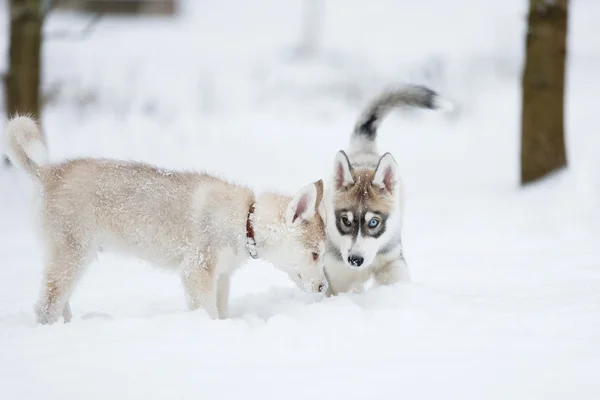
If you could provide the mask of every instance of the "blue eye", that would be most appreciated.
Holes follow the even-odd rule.
[[[373,218],[369,221],[368,225],[370,228],[374,228],[378,226],[379,224],[379,220],[375,218]]]

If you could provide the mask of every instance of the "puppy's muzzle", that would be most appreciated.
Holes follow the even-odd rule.
[[[326,280],[324,281],[318,285],[317,290],[320,294],[321,293],[325,292],[328,288],[328,283]]]
[[[347,260],[349,265],[356,267],[360,267],[364,262],[364,257],[356,255],[350,255]]]

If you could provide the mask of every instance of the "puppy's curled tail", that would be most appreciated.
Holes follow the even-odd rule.
[[[355,126],[351,139],[351,151],[374,151],[374,147],[378,128],[382,120],[395,108],[410,106],[419,108],[434,109],[452,108],[453,104],[449,101],[444,99],[434,91],[425,86],[419,85],[406,85],[399,88],[392,89],[385,91],[371,101],[363,111]]]
[[[8,121],[5,131],[5,141],[8,155],[11,161],[23,169],[30,175],[36,179],[40,179],[42,166],[48,161],[48,152],[45,138],[35,120],[27,116],[17,115]]]

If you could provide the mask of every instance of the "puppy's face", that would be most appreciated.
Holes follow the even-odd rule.
[[[376,169],[366,168],[355,169],[351,166],[345,153],[341,150],[336,157],[335,162],[332,205],[335,219],[335,241],[339,246],[342,260],[349,268],[358,269],[368,267],[374,260],[381,247],[385,244],[380,238],[386,233],[389,218],[396,207],[398,177],[397,166],[392,156],[388,153],[382,156]]]
[[[285,240],[277,258],[278,267],[288,274],[291,280],[304,290],[312,292],[325,292],[328,286],[324,271],[323,257],[325,246],[326,233],[321,208],[323,193],[323,182],[321,180],[308,185],[299,191],[286,209],[285,222],[287,229]]]

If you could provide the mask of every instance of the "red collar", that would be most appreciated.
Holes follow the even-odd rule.
[[[254,259],[258,258],[256,247],[255,234],[253,224],[255,207],[254,202],[250,207],[248,213],[246,225],[246,248],[250,256]]]

